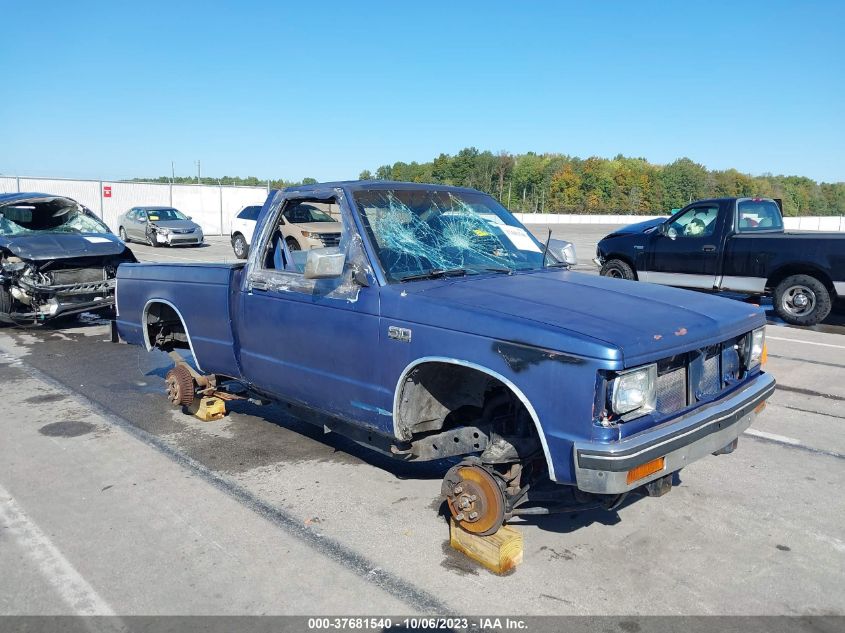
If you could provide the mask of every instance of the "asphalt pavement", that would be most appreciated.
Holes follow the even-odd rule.
[[[525,538],[524,563],[508,576],[495,576],[449,548],[447,523],[440,511],[440,465],[399,463],[307,423],[308,414],[283,405],[233,404],[224,420],[204,423],[167,405],[162,380],[171,363],[166,355],[108,341],[108,325],[92,317],[43,328],[0,330],[0,376],[6,397],[0,432],[0,614],[323,614],[459,613],[468,614],[748,614],[777,615],[845,614],[845,503],[841,500],[845,482],[845,337],[836,331],[812,331],[769,324],[769,371],[778,379],[778,390],[733,454],[703,459],[682,470],[679,484],[663,498],[632,498],[615,511],[595,510],[513,521]],[[133,245],[139,259],[166,261],[234,261],[226,238],[212,238],[204,248],[167,249]],[[574,241],[581,261],[587,260],[606,227],[557,225],[554,236]]]

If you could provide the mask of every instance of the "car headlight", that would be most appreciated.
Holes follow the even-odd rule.
[[[303,230],[304,231],[301,231],[302,236],[306,238],[311,239],[319,240],[320,238],[320,234],[316,232],[311,232]]]
[[[752,331],[747,338],[745,358],[746,358],[746,365],[748,369],[756,368],[766,361],[765,326]]]
[[[627,371],[619,374],[613,379],[611,395],[611,406],[614,413],[618,415],[623,415],[634,412],[639,415],[643,415],[654,410],[656,405],[656,389],[657,367],[655,363],[647,366]]]

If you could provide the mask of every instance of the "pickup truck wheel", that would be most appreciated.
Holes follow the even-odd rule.
[[[635,280],[635,274],[633,269],[629,264],[622,260],[618,259],[610,259],[602,267],[600,273],[602,276],[630,280]]]
[[[824,284],[814,277],[807,275],[793,275],[784,279],[777,285],[774,295],[774,306],[777,313],[784,321],[793,325],[806,326],[814,325],[822,321],[830,312],[832,307],[830,294]]]
[[[232,243],[234,252],[236,256],[240,259],[247,259],[249,251],[249,246],[246,241],[243,235],[237,234],[233,239]]]
[[[496,477],[479,465],[462,463],[450,468],[444,479],[441,491],[447,502],[452,518],[466,531],[483,536],[495,533],[503,524],[505,517],[505,497],[502,487]]]
[[[175,365],[166,375],[166,385],[168,400],[175,406],[188,406],[192,404],[195,398],[195,385],[193,377],[188,369],[182,365]]]
[[[290,237],[285,240],[290,251],[297,251],[301,250],[300,245],[295,238]]]

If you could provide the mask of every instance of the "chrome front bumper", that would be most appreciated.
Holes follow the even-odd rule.
[[[591,260],[600,270],[602,268],[603,264],[602,260],[598,257],[596,257]]]
[[[737,392],[701,407],[677,419],[618,442],[607,443],[577,442],[573,446],[576,483],[578,488],[586,492],[605,494],[617,494],[629,491],[680,469],[692,462],[726,447],[751,425],[758,406],[771,396],[775,388],[775,379],[763,372]],[[627,471],[663,456],[665,468],[647,477],[627,484]]]

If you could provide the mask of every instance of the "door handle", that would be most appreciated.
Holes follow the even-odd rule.
[[[716,246],[714,245],[704,245],[701,250],[704,252],[715,252],[716,250]]]
[[[254,280],[250,280],[250,290],[267,290],[267,285],[264,281]]]

